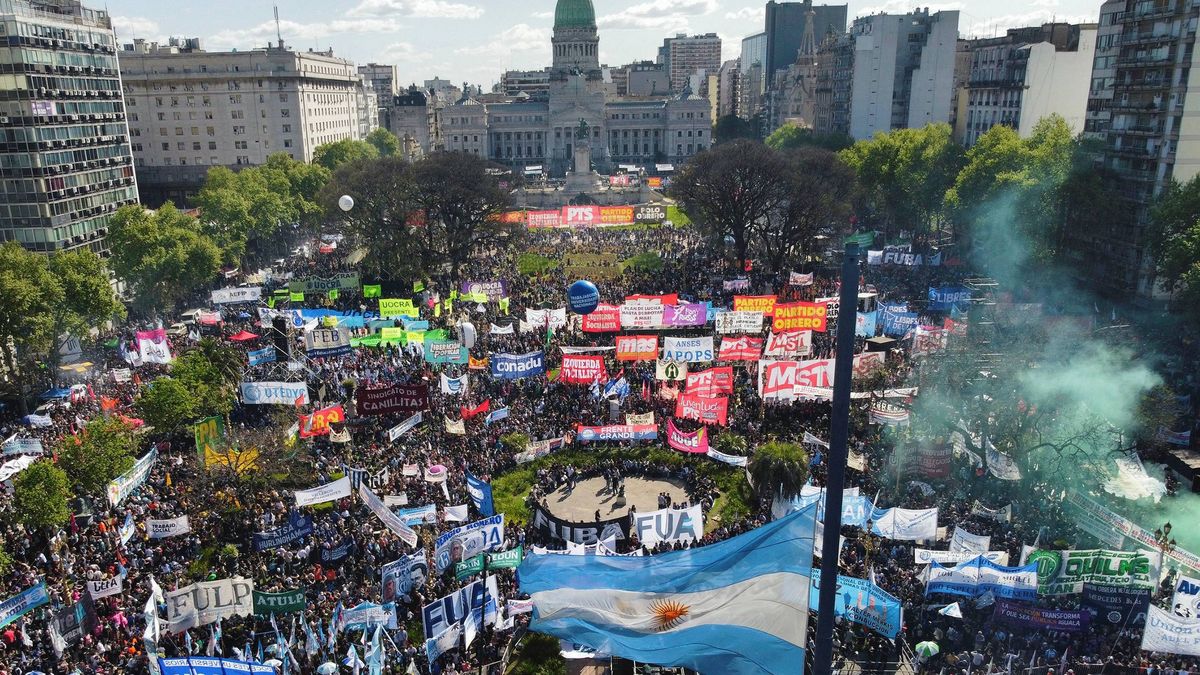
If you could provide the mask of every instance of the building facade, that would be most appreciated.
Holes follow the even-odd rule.
[[[671,92],[676,93],[683,91],[691,76],[701,74],[701,82],[710,74],[718,74],[721,64],[721,39],[715,32],[702,35],[688,36],[684,34],[679,34],[672,38],[666,38],[659,50],[659,61],[668,77]],[[696,87],[691,88],[696,91]]]
[[[357,66],[358,73],[366,84],[375,94],[379,101],[386,101],[396,95],[397,77],[396,66],[372,63]]]
[[[763,52],[763,63],[767,86],[772,82],[777,71],[785,69],[795,62],[800,52],[806,29],[811,17],[812,28],[815,39],[819,44],[829,35],[837,36],[846,32],[848,12],[848,5],[814,5],[811,0],[800,2],[778,2],[771,0],[765,5],[765,20]]]
[[[550,70],[546,68],[541,70],[523,71],[506,71],[502,74],[501,79],[496,91],[505,95],[514,97],[523,94],[533,97],[543,96],[549,92]]]
[[[78,0],[0,0],[0,22],[7,40],[0,61],[8,73],[0,102],[0,186],[0,241],[15,241],[31,251],[48,252],[87,247],[101,254],[112,214],[121,206],[139,202],[117,57],[117,46],[108,12],[83,7]]]
[[[1083,132],[1096,43],[1096,25],[1045,24],[1039,27],[1010,29],[1004,37],[970,41],[971,68],[965,89],[967,115],[958,119],[956,137],[967,147],[974,145],[982,134],[996,125],[1009,126],[1028,138],[1038,121],[1052,114],[1062,115],[1075,133]]]
[[[326,52],[296,52],[281,45],[248,51],[212,52],[176,44],[163,46],[138,40],[126,46],[120,60],[134,156],[142,180],[144,201],[155,205],[169,199],[184,203],[202,184],[210,166],[244,167],[262,164],[270,154],[284,152],[301,161],[311,161],[314,149],[323,144],[345,139],[360,139],[372,129],[370,110],[378,108],[353,63]]]

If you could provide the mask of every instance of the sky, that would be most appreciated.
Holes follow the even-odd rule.
[[[283,41],[296,48],[333,49],[335,54],[358,63],[372,62],[397,65],[400,86],[438,77],[457,83],[481,84],[487,91],[507,69],[537,69],[550,64],[550,41],[555,0],[277,0]],[[723,39],[723,59],[737,58],[742,37],[762,31],[765,0],[594,0],[599,28],[601,63],[616,66],[639,60],[653,60],[663,39],[679,33],[696,34],[715,32]],[[261,47],[276,37],[271,0],[107,0],[119,43],[138,37],[164,42],[168,36],[201,37],[204,48],[210,51]],[[917,3],[900,0],[848,0],[850,17],[882,12],[903,13],[919,6],[960,12],[959,30],[962,37],[986,37],[1002,34],[1006,28],[1037,25],[1047,21],[1096,22],[1102,0],[957,0]],[[98,6],[96,0],[84,0],[88,6]]]

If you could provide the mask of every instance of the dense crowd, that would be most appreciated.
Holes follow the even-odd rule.
[[[0,601],[45,580],[52,602],[0,630],[0,674],[148,672],[143,609],[155,583],[168,592],[196,581],[246,577],[262,592],[303,589],[307,605],[300,630],[295,615],[235,617],[221,622],[219,635],[208,626],[173,635],[164,630],[157,646],[163,655],[212,654],[253,659],[282,657],[274,623],[295,656],[294,672],[313,672],[322,661],[340,663],[351,645],[362,653],[367,636],[348,631],[329,641],[336,614],[363,602],[382,603],[381,568],[413,551],[353,497],[298,510],[314,519],[314,535],[257,553],[249,544],[253,533],[269,531],[297,515],[292,491],[329,483],[354,468],[365,472],[376,495],[403,496],[410,507],[435,504],[439,522],[415,526],[429,561],[437,534],[458,523],[446,521],[446,509],[467,503],[471,522],[482,517],[467,494],[467,473],[489,481],[519,466],[504,436],[516,433],[531,441],[567,437],[579,426],[609,424],[609,405],[586,386],[566,384],[542,377],[500,381],[481,368],[429,365],[418,350],[398,346],[358,347],[343,356],[306,360],[299,335],[293,347],[315,399],[299,413],[338,403],[346,408],[349,443],[327,436],[300,441],[291,454],[280,448],[286,472],[236,481],[200,461],[188,433],[145,432],[160,454],[145,484],[114,508],[100,495],[75,506],[71,522],[60,531],[30,531],[17,524],[7,496],[0,496],[0,538],[14,563],[0,582]],[[456,336],[467,319],[478,329],[471,357],[545,350],[547,372],[558,368],[561,346],[611,346],[612,334],[581,333],[574,327],[492,335],[489,326],[514,326],[527,308],[562,307],[568,278],[559,271],[531,277],[515,273],[519,253],[531,252],[559,261],[572,252],[611,253],[623,260],[653,250],[664,262],[660,271],[634,271],[597,281],[603,301],[619,303],[626,295],[677,293],[686,300],[729,308],[734,293],[778,293],[783,300],[810,300],[837,294],[836,268],[813,268],[813,284],[798,287],[757,270],[745,273],[746,290],[728,290],[716,252],[686,229],[538,231],[524,250],[493,251],[465,269],[463,278],[507,281],[508,311],[496,303],[448,302],[453,287],[447,279],[430,279],[415,297],[432,326]],[[989,609],[964,603],[962,619],[934,611],[954,599],[926,597],[911,542],[890,541],[847,526],[841,571],[852,577],[871,578],[905,604],[904,629],[895,642],[849,622],[838,623],[838,657],[868,669],[910,658],[912,644],[929,639],[941,644],[942,654],[918,665],[933,672],[1192,672],[1194,659],[1154,658],[1138,652],[1138,628],[1097,623],[1086,634],[1057,634],[995,624]],[[850,446],[865,457],[866,472],[850,471],[848,484],[875,498],[875,503],[913,508],[939,507],[939,522],[992,536],[993,547],[1018,560],[1024,543],[1081,540],[1048,485],[1025,485],[1021,495],[956,459],[954,476],[931,491],[886,469],[901,432],[868,424],[857,415]],[[139,365],[129,381],[116,381],[112,372],[130,367],[104,340],[127,341],[138,326],[100,338],[75,394],[44,407],[50,423],[31,428],[10,408],[1,423],[4,435],[37,436],[49,452],[100,413],[101,400],[115,399],[117,410],[129,416],[139,388],[167,370],[164,366]],[[421,607],[459,589],[464,581],[432,569],[408,597],[397,598],[398,628],[387,631],[387,672],[464,672],[500,661],[515,633],[509,623],[485,627],[470,647],[452,649],[430,664],[421,631]],[[684,488],[659,500],[659,507],[701,506],[707,515],[719,495],[716,482],[693,466],[710,458],[689,458],[682,468],[659,465],[605,449],[602,462],[586,466],[541,463],[528,505],[595,475],[615,494],[633,476],[670,480]],[[827,439],[831,406],[824,401],[761,402],[752,366],[737,365],[727,431],[745,440],[749,450],[770,439],[800,442],[806,431]],[[943,314],[924,308],[926,288],[962,281],[964,269],[951,267],[865,268],[860,284],[885,300],[908,302],[924,323],[940,322]],[[386,431],[404,420],[405,415],[355,416],[353,390],[395,382],[429,384],[433,403],[420,426],[390,442]],[[631,387],[622,414],[653,413],[659,423],[672,418],[675,404],[656,380],[653,361],[617,365]],[[277,262],[263,291],[267,294],[290,278],[323,277],[354,269],[339,255],[308,253]],[[256,307],[243,312],[224,308],[224,321],[208,331],[244,352],[269,344]],[[229,416],[230,434],[250,436],[279,427],[278,406],[236,406]],[[744,517],[709,524],[700,545],[737,535],[768,521],[771,504],[763,498]],[[499,551],[522,545],[564,549],[566,543],[510,518]],[[96,621],[71,639],[51,639],[52,620],[80,603]],[[509,416],[490,425],[473,418],[465,435],[451,434],[442,422],[487,402],[492,410],[508,407]],[[888,353],[887,386],[909,383],[915,365],[902,340]],[[149,540],[141,529],[148,518],[172,518],[189,515],[191,533]],[[319,299],[325,309],[370,311],[374,303],[356,291]],[[83,581],[123,577],[123,592],[91,602]],[[523,598],[511,569],[494,573],[502,600]],[[1006,523],[972,512],[975,502],[994,507],[1012,503],[1012,519]],[[439,377],[470,377],[464,394],[440,394]],[[831,357],[833,331],[815,336],[811,358]],[[619,543],[619,551],[652,554],[690,544],[644,547],[632,540]],[[247,367],[245,381],[257,381],[279,371],[279,364]],[[445,486],[407,468],[447,467]],[[818,450],[811,466],[814,484],[823,484],[826,468]],[[309,654],[303,628],[315,623],[320,648]],[[230,343],[228,337],[245,329],[264,337],[258,341]],[[129,517],[139,532],[122,545],[121,530]],[[385,279],[384,297],[411,296]],[[198,336],[172,338],[175,354]],[[678,421],[685,432],[699,428],[695,422]],[[710,328],[670,334],[711,334]],[[516,627],[528,621],[528,614],[515,615]],[[636,446],[663,446],[661,439]]]

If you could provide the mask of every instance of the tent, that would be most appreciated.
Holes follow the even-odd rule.
[[[233,341],[242,342],[257,339],[259,338],[259,336],[244,330],[243,330],[232,336],[229,339]]]

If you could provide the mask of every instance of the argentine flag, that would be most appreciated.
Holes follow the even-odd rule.
[[[799,672],[805,662],[815,505],[810,505],[771,523],[718,544],[651,557],[529,555],[519,568],[521,590],[531,594],[534,606],[531,629],[590,647],[598,651],[651,664],[688,667],[703,673],[749,674]]]

